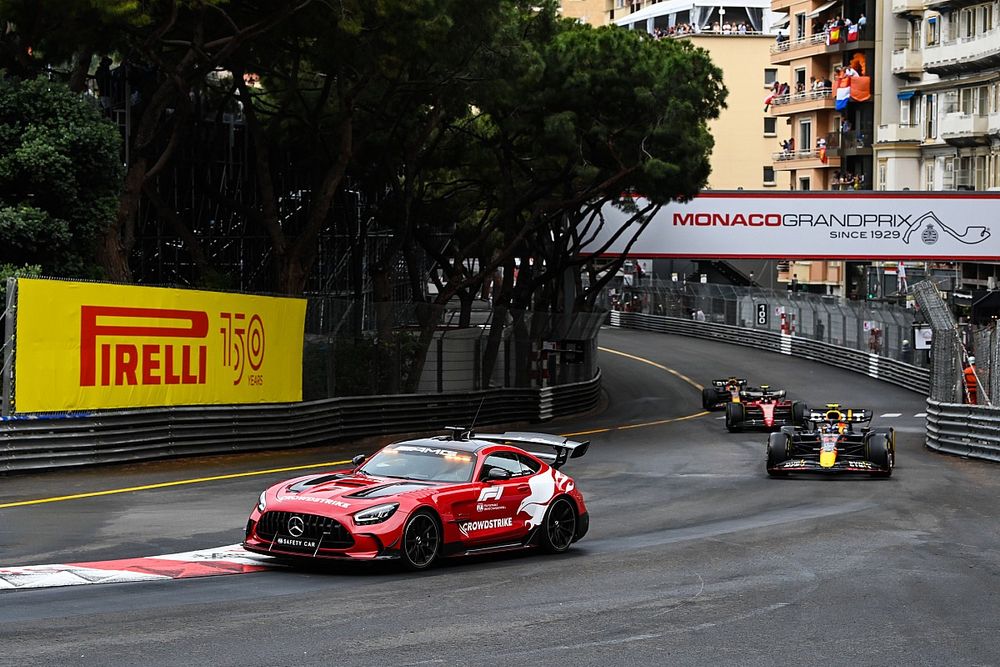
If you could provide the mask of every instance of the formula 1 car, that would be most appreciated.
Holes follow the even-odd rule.
[[[843,408],[838,404],[828,404],[825,409],[810,412],[805,428],[786,427],[768,437],[766,470],[770,476],[786,476],[789,472],[852,473],[866,473],[876,477],[891,477],[895,460],[895,436],[893,428],[855,428],[855,424],[869,424],[873,416],[870,410]]]
[[[243,547],[250,551],[301,559],[336,559],[352,561],[400,560],[407,569],[424,570],[441,557],[535,548],[552,553],[562,553],[589,531],[589,514],[574,480],[558,470],[568,459],[584,456],[590,444],[539,433],[476,434],[454,427],[449,435],[409,440],[388,445],[370,457],[355,456],[353,469],[305,476],[279,483],[261,493],[247,523]],[[555,453],[529,453],[528,448],[548,448]]]
[[[721,408],[731,402],[741,402],[740,392],[746,388],[748,380],[734,377],[728,377],[730,378],[713,380],[712,385],[704,388],[702,394],[703,408],[706,410],[712,410]]]
[[[726,405],[725,426],[730,433],[745,430],[775,431],[784,426],[803,425],[809,409],[803,401],[793,401],[786,399],[786,390],[773,390],[767,385],[762,385],[758,388],[747,388],[741,392],[741,399],[739,403],[733,402]]]

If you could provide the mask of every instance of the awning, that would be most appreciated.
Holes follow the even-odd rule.
[[[778,29],[784,27],[788,25],[790,21],[790,16],[786,15],[771,25],[771,29]]]
[[[805,15],[809,18],[815,18],[823,12],[829,9],[833,6],[838,3],[839,0],[833,0],[824,4],[812,12]]]
[[[905,91],[896,93],[899,100],[907,100],[911,99],[914,95],[916,91]]]

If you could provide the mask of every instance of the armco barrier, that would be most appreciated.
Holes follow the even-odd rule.
[[[927,406],[927,430],[926,443],[929,448],[951,454],[1000,462],[1000,409],[989,406],[985,406],[944,403],[928,399]]]
[[[647,314],[612,311],[610,315],[610,325],[619,327],[709,339],[795,356],[857,372],[879,380],[895,384],[926,396],[929,390],[929,370],[884,357],[811,339],[769,331],[743,328],[734,326]]]
[[[587,411],[598,404],[601,388],[601,373],[585,382],[535,389],[494,389],[456,394],[421,394],[341,398],[294,404],[243,406],[201,406],[102,412],[79,416],[23,418],[0,421],[0,472],[41,470],[97,464],[141,461],[189,455],[214,454],[315,445],[363,437],[439,430],[447,426],[482,425],[541,420]]]

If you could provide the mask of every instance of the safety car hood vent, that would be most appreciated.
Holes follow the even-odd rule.
[[[407,480],[402,482],[379,485],[350,494],[346,497],[359,498],[379,498],[401,494],[414,491],[425,490],[429,487],[437,486],[434,484]]]

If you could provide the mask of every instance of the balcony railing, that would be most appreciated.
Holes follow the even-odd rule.
[[[978,143],[983,143],[987,141],[989,117],[985,114],[948,113],[941,117],[939,130],[941,138],[947,142],[959,144]]]
[[[987,130],[990,135],[1000,135],[1000,111],[996,112],[990,113],[988,117],[987,126]]]
[[[809,149],[785,151],[772,153],[772,159],[775,170],[786,170],[798,168],[815,168],[840,167],[840,158],[827,149],[826,162],[823,162],[820,148]]]
[[[891,67],[893,74],[917,74],[922,72],[924,59],[922,54],[918,49],[905,49],[893,51],[891,58]]]
[[[821,31],[820,33],[809,35],[803,38],[794,40],[786,40],[778,42],[771,46],[771,54],[779,54],[819,45],[825,45],[827,41],[827,33]]]
[[[981,61],[1000,60],[1000,25],[989,31],[971,38],[963,38],[944,42],[939,45],[925,47],[923,54],[923,65],[926,70],[933,73],[955,71],[959,71],[969,66],[985,64]]]
[[[813,90],[797,93],[793,93],[779,96],[775,96],[771,103],[775,107],[798,104],[805,102],[832,100],[832,90],[825,88],[821,90]]]
[[[876,138],[877,143],[922,142],[921,127],[917,124],[885,124],[879,126]]]

